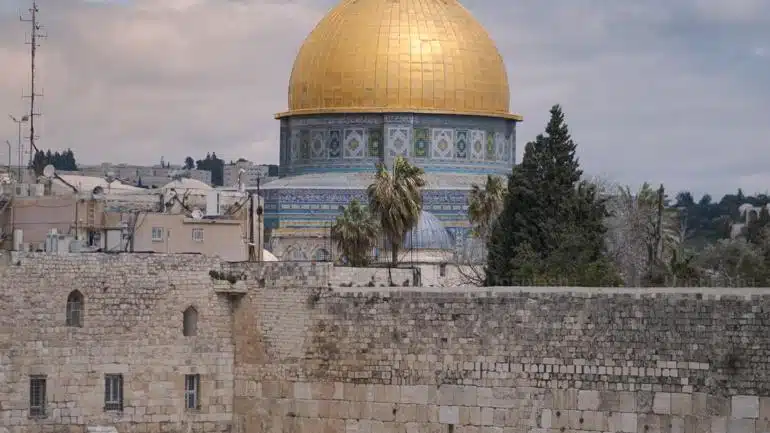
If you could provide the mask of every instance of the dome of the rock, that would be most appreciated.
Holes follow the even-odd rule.
[[[506,70],[502,57],[486,31],[457,0],[344,0],[327,14],[305,40],[294,63],[289,86],[288,111],[278,116],[303,114],[367,112],[409,112],[465,114],[514,118],[519,116],[509,113],[509,90]]]
[[[467,212],[469,192],[473,184],[482,185],[488,174],[506,176],[515,164],[517,123],[523,119],[510,110],[509,85],[504,60],[487,31],[457,0],[341,0],[310,33],[298,51],[289,80],[288,110],[275,116],[280,120],[279,179],[264,185],[266,239],[278,258],[313,257],[321,250],[330,260],[340,257],[330,231],[338,215],[352,200],[367,203],[367,188],[373,181],[378,163],[391,168],[395,159],[401,156],[424,171],[425,185],[422,189],[423,212],[415,230],[405,238],[405,251],[442,252],[427,258],[444,262],[463,251],[471,233]],[[425,260],[422,256],[407,253],[411,260]]]

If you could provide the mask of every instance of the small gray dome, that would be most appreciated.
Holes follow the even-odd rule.
[[[407,250],[412,249],[435,249],[448,250],[452,249],[454,243],[451,235],[438,218],[429,212],[423,211],[420,215],[417,225],[405,237],[403,245],[403,249]]]

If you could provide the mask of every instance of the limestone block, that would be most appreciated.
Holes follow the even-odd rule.
[[[755,396],[742,396],[733,396],[731,400],[731,417],[735,419],[755,419],[759,417],[760,408],[759,397]]]
[[[693,410],[692,394],[678,393],[671,393],[671,404],[670,409],[672,415],[678,415],[683,416],[692,414]]]
[[[312,398],[311,384],[307,383],[299,382],[295,382],[293,385],[293,397],[296,399],[303,399],[308,400]]]
[[[711,417],[711,433],[727,433],[727,417]]]
[[[502,427],[506,426],[508,411],[509,410],[505,409],[495,408],[493,416],[493,425],[497,427]]]
[[[670,419],[670,433],[689,433],[685,429],[685,418],[678,416],[672,416]]]
[[[375,401],[380,402],[396,403],[400,401],[400,390],[398,386],[388,385],[375,385]]]
[[[458,390],[456,391],[455,398],[455,404],[463,406],[476,406],[478,398],[477,393],[477,387],[473,386],[463,386]]]
[[[459,395],[461,387],[453,385],[442,385],[437,392],[437,397],[436,404],[441,405],[447,406],[457,404],[455,396]]]
[[[604,412],[594,411],[583,411],[581,417],[583,421],[581,424],[581,429],[585,430],[594,431],[606,431],[608,427],[609,422]]]
[[[482,387],[477,389],[476,396],[477,394],[477,405],[481,407],[492,407],[494,399],[493,393],[491,388],[486,387]]]
[[[756,420],[756,425],[755,430],[760,433],[770,433],[770,418],[759,418],[761,419]]]
[[[580,390],[578,394],[577,407],[580,410],[598,410],[600,405],[600,395],[599,391],[584,391]]]
[[[742,418],[740,419],[729,419],[727,425],[727,433],[755,433],[755,419]]]
[[[568,410],[573,409],[577,409],[578,405],[578,390],[572,389],[554,389],[553,392],[553,408],[556,409]]]
[[[400,401],[402,403],[427,404],[430,402],[430,391],[429,386],[419,385],[414,386],[401,386]]]
[[[371,410],[371,417],[376,420],[383,421],[394,421],[396,413],[394,405],[390,403],[375,403],[370,404]]]
[[[335,392],[335,387],[333,383],[313,383],[310,387],[311,398],[319,400],[333,399]]]
[[[638,419],[638,415],[634,413],[620,413],[620,432],[629,433],[633,433],[637,431]]]
[[[492,389],[493,397],[492,406],[496,408],[513,408],[517,406],[518,402],[516,388],[500,387],[496,387]]]
[[[474,426],[478,426],[482,425],[481,416],[481,408],[473,406],[475,407],[467,407],[468,413],[468,420],[467,424],[473,425]]]
[[[664,392],[655,392],[653,400],[653,412],[656,414],[671,414],[671,394]]]
[[[459,424],[459,407],[455,406],[439,406],[439,422],[442,424],[450,424],[455,425]]]
[[[539,427],[546,429],[550,429],[551,428],[552,420],[552,411],[549,409],[544,409],[541,413],[539,425]]]
[[[394,407],[396,411],[395,421],[400,423],[409,422],[417,422],[417,405],[411,404],[396,404]]]
[[[490,407],[482,407],[481,410],[481,426],[494,426],[494,409]]]

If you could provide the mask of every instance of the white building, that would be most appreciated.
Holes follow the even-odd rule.
[[[239,175],[241,170],[244,170],[240,180],[246,187],[256,187],[258,180],[263,185],[276,177],[269,177],[269,165],[260,164],[256,164],[250,161],[241,160],[232,164],[227,164],[224,166],[223,179],[223,186],[228,187],[237,187],[239,184]]]
[[[210,185],[211,183],[211,172],[206,170],[196,170],[198,169],[185,170],[180,166],[175,166],[163,167],[158,165],[154,166],[145,166],[122,164],[103,163],[98,165],[81,165],[78,171],[74,172],[59,172],[69,174],[77,174],[85,176],[100,177],[106,177],[111,176],[122,181],[136,185],[152,188],[157,188],[167,184],[173,175],[182,171],[191,179],[197,180]]]

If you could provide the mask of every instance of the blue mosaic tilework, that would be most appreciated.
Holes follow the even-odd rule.
[[[281,125],[280,156],[281,172],[284,176],[345,170],[374,170],[376,163],[390,160],[397,155],[403,155],[411,158],[427,172],[442,171],[455,167],[458,173],[474,173],[485,172],[503,174],[509,172],[514,162],[516,121],[496,118],[469,116],[410,114],[323,115],[303,116],[282,119]],[[480,139],[482,148],[476,150]]]

